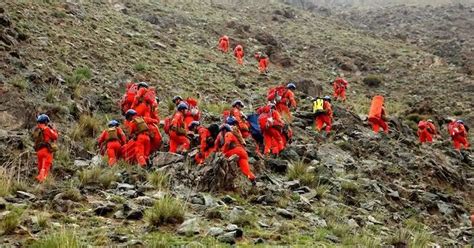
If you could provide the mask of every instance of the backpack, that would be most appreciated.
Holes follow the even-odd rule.
[[[32,137],[34,141],[34,149],[37,150],[41,148],[46,145],[47,145],[44,141],[43,129],[36,127],[35,128],[32,133]]]
[[[147,125],[143,118],[139,117],[134,119],[133,120],[137,126],[137,131],[136,133],[138,134],[149,130]]]
[[[164,125],[163,129],[165,133],[169,135],[170,130],[171,126],[171,117],[166,117],[164,120]]]
[[[327,111],[324,110],[324,100],[320,98],[319,98],[314,101],[313,102],[313,113],[317,115],[322,114],[323,114]]]
[[[257,114],[252,114],[248,116],[248,120],[250,132],[252,136],[259,144],[263,144],[263,135],[262,135],[258,120],[259,119],[259,115]]]
[[[118,130],[114,127],[112,127],[107,129],[108,137],[107,141],[118,140],[119,140],[118,134]]]
[[[269,89],[269,90],[267,94],[267,100],[269,101],[273,101],[275,100],[277,102],[281,101],[282,98],[285,92],[286,87],[284,86],[279,86]]]

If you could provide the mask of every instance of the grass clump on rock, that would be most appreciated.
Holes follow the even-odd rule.
[[[166,196],[161,199],[157,200],[152,208],[148,209],[146,213],[145,212],[146,219],[151,226],[159,226],[167,224],[178,224],[184,221],[185,207],[183,202],[178,199],[174,198],[170,196]]]
[[[372,87],[376,87],[380,86],[383,81],[383,80],[382,76],[376,75],[367,75],[363,80],[364,83],[368,86]]]
[[[302,185],[309,186],[314,186],[316,183],[316,176],[313,172],[308,170],[308,165],[301,161],[298,161],[296,162],[291,163],[288,169],[287,176],[289,180],[299,180]]]
[[[53,233],[37,241],[30,246],[30,247],[35,248],[60,248],[65,247],[72,248],[87,247],[83,244],[82,244],[77,235],[73,232],[62,230],[64,231],[56,232],[58,233]]]

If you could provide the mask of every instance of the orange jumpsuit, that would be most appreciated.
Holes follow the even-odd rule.
[[[100,146],[102,151],[102,146],[105,142],[106,147],[106,151],[108,158],[108,164],[109,166],[113,166],[117,161],[117,160],[121,155],[121,148],[126,142],[126,137],[123,131],[120,127],[117,127],[116,130],[118,138],[119,139],[109,139],[109,134],[108,130],[104,130],[100,136],[98,140],[99,148]]]
[[[123,113],[124,113],[129,109],[131,109],[135,99],[136,94],[138,90],[137,87],[138,87],[137,84],[131,83],[132,82],[128,83],[127,82],[126,88],[127,86],[126,92],[123,97],[121,103],[122,114]]]
[[[225,133],[224,140],[224,146],[222,147],[222,151],[226,157],[230,157],[236,154],[239,158],[238,163],[240,168],[242,172],[249,180],[253,180],[255,179],[255,175],[251,172],[248,160],[249,158],[247,153],[244,147],[239,141],[237,137],[230,131]]]
[[[144,98],[145,94],[146,94],[148,89],[144,88],[140,88],[137,93],[135,97],[131,108],[135,110],[136,111],[138,116],[145,117],[151,117],[151,107],[146,101]]]
[[[139,132],[137,124],[134,120],[138,118],[142,118],[137,116],[131,121],[126,121],[125,124],[129,131],[132,137],[135,137],[135,158],[139,165],[143,167],[146,166],[147,162],[151,149],[151,143],[148,130]],[[143,118],[145,122],[151,118]]]
[[[384,119],[385,117],[385,109],[386,108],[382,107],[381,117],[379,118],[371,118],[370,117],[369,122],[372,126],[373,131],[376,133],[378,133],[380,128],[382,128],[386,134],[387,133],[389,132],[389,128],[387,123],[386,123]]]
[[[261,73],[265,73],[267,72],[267,68],[269,64],[269,58],[267,57],[261,57],[259,58],[258,59],[259,63],[259,67],[258,68],[260,72]]]
[[[287,89],[283,94],[280,101],[276,103],[276,107],[277,111],[281,113],[284,118],[289,121],[291,121],[292,117],[290,110],[290,106],[292,108],[296,108],[296,102],[293,91]]]
[[[39,175],[36,177],[38,181],[43,182],[49,174],[50,169],[52,165],[53,157],[53,152],[50,148],[51,143],[58,139],[58,132],[45,124],[38,124],[36,128],[43,130],[42,133],[43,136],[40,144],[35,144],[35,148],[37,155],[38,169]]]
[[[189,125],[194,121],[200,121],[201,114],[197,105],[197,100],[192,98],[188,98],[185,102],[188,104],[189,108],[189,109],[185,111],[184,116],[185,129],[188,130]]]
[[[241,110],[234,106],[230,112],[230,116],[233,116],[236,120],[238,124],[239,130],[241,131],[242,135],[243,138],[245,139],[249,137],[251,133],[250,134],[249,126],[247,122],[244,118],[242,113]]]
[[[419,141],[422,143],[428,142],[432,142],[433,141],[433,137],[432,136],[436,134],[436,128],[433,123],[425,121],[420,121],[418,125],[418,129],[417,133],[419,137]]]
[[[238,64],[242,65],[243,63],[244,51],[242,46],[241,45],[237,45],[234,50],[234,56],[236,57],[237,61]]]
[[[342,78],[338,77],[339,78],[336,78],[333,84],[334,94],[335,101],[336,100],[340,99],[343,101],[347,100],[346,99],[346,91],[348,84],[348,82]]]
[[[186,134],[186,130],[184,120],[184,115],[182,112],[178,111],[173,115],[173,117],[171,120],[169,135],[170,135],[170,143],[169,152],[177,153],[179,147],[181,151],[186,151],[189,149],[190,145],[190,141],[187,137]]]
[[[229,39],[226,35],[222,36],[219,40],[218,47],[218,49],[224,53],[227,53],[228,52],[229,44]]]
[[[332,107],[330,103],[331,102],[325,101],[324,100],[323,107],[326,112],[321,114],[317,115],[315,119],[316,127],[317,130],[320,132],[325,124],[325,129],[326,133],[330,133],[332,125],[332,121],[333,115]]]
[[[198,164],[202,164],[208,156],[216,150],[215,146],[212,144],[213,145],[208,144],[207,139],[212,136],[211,135],[210,131],[206,128],[201,126],[199,128],[198,126],[198,131],[200,143],[200,151],[197,155],[196,153],[195,159]]]
[[[451,136],[453,141],[454,148],[457,150],[461,150],[461,148],[468,148],[469,146],[469,144],[467,138],[467,133],[466,129],[464,125],[456,122],[452,128]]]
[[[150,153],[151,153],[158,150],[160,148],[162,141],[162,137],[158,127],[159,125],[159,120],[157,120],[153,118],[144,118],[149,130],[150,142]]]
[[[264,139],[264,154],[267,155],[269,154],[271,149],[273,154],[278,154],[284,149],[285,143],[282,137],[281,131],[283,126],[284,125],[280,115],[277,111],[270,110],[269,112],[263,113],[259,116],[259,123]]]

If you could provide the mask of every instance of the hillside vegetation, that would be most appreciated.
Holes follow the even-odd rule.
[[[472,78],[465,69],[466,63],[457,63],[429,48],[391,35],[381,35],[384,30],[373,23],[371,33],[354,26],[368,15],[349,15],[343,18],[300,9],[275,1],[147,1],[143,0],[45,1],[22,1],[0,2],[0,178],[0,225],[2,246],[66,247],[97,246],[138,246],[159,247],[163,245],[224,246],[236,242],[240,245],[290,245],[311,246],[315,244],[339,247],[378,247],[391,244],[396,247],[459,246],[466,244],[471,237],[468,216],[473,203],[472,185],[473,179],[471,150],[459,153],[452,149],[444,125],[448,116],[463,118],[468,125],[473,123]],[[252,163],[259,176],[257,187],[253,188],[244,180],[237,180],[237,190],[225,192],[205,192],[195,184],[202,178],[204,169],[191,164],[189,159],[162,153],[156,155],[154,168],[148,171],[122,164],[108,169],[96,155],[95,140],[108,119],[121,119],[118,102],[129,80],[147,81],[158,90],[161,118],[171,113],[170,98],[176,94],[199,97],[206,124],[215,121],[232,100],[239,98],[248,104],[248,112],[265,103],[265,94],[268,87],[293,81],[297,84],[298,107],[294,124],[295,140],[280,158],[264,160],[254,157]],[[40,186],[33,179],[36,173],[35,157],[29,133],[38,113],[48,113],[60,131],[60,149],[55,155],[52,177]],[[339,73],[344,73],[350,84],[347,103],[335,103],[334,135],[325,140],[311,128],[310,96],[332,94],[330,81]],[[383,137],[372,134],[364,120],[371,97],[376,94],[385,94],[392,133]],[[430,147],[416,144],[415,131],[417,120],[432,117],[440,128],[442,138]],[[245,66],[239,67],[231,55],[218,52],[216,48],[218,37],[223,34],[229,35],[232,47],[239,43],[244,46],[246,54]],[[271,62],[269,75],[259,75],[253,53],[265,50]]]

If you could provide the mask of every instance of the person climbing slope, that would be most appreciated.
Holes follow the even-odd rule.
[[[130,136],[130,142],[135,142],[135,158],[139,166],[144,167],[149,163],[148,158],[151,150],[151,146],[148,126],[143,117],[138,116],[136,110],[131,109],[126,112],[125,116],[126,120],[125,125],[127,129]]]
[[[177,109],[170,121],[169,134],[170,140],[169,151],[174,153],[178,152],[183,152],[187,151],[190,147],[190,141],[187,136],[187,128],[185,127],[184,118],[185,113],[188,109],[188,105],[184,102],[178,103]]]
[[[448,124],[448,130],[451,137],[453,141],[453,145],[456,150],[461,150],[462,148],[466,149],[469,147],[468,138],[467,140],[468,134],[468,128],[464,123],[462,120],[453,120],[452,122]]]
[[[260,114],[259,119],[259,123],[264,139],[264,155],[269,155],[271,150],[273,155],[278,155],[284,148],[284,143],[281,132],[283,127],[284,127],[284,123],[281,117],[274,104],[269,104],[259,110]]]
[[[37,126],[33,129],[32,135],[34,142],[34,148],[36,152],[37,157],[38,169],[38,174],[36,178],[39,182],[43,182],[47,177],[51,168],[53,160],[53,154],[57,149],[56,142],[59,136],[57,131],[54,126],[50,124],[50,120],[49,116],[45,114],[42,114],[37,117]]]
[[[199,122],[201,117],[201,113],[198,106],[198,102],[197,99],[190,97],[188,97],[184,102],[188,105],[188,109],[185,111],[184,116],[184,121],[186,129],[186,131],[192,121],[197,121]]]
[[[292,122],[292,115],[289,108],[296,108],[296,104],[297,105],[293,91],[296,90],[296,85],[291,82],[284,86],[280,86],[269,89],[267,96],[267,100],[276,103],[276,109],[283,117],[287,122]]]
[[[234,117],[237,123],[236,125],[239,129],[244,139],[248,138],[250,136],[250,132],[248,123],[246,119],[247,118],[245,114],[242,111],[245,107],[244,103],[240,100],[235,100],[232,104],[232,109],[227,117],[225,113],[224,115],[225,121],[227,118],[229,116]]]
[[[379,95],[375,95],[372,100],[368,118],[369,123],[371,124],[372,128],[375,133],[378,133],[380,128],[382,128],[385,133],[388,134],[389,130],[388,124],[386,122],[387,120],[386,113],[384,105],[384,97]]]
[[[418,124],[418,128],[417,132],[419,139],[420,143],[422,143],[429,142],[429,143],[433,142],[433,135],[434,137],[437,133],[437,131],[433,121],[430,119],[429,119],[425,121],[424,120],[420,120]]]
[[[333,83],[334,97],[335,101],[340,100],[344,102],[346,99],[346,90],[348,86],[348,82],[344,79],[342,73],[339,78],[338,76],[334,81]]]
[[[225,35],[221,36],[223,37],[220,37],[218,44],[218,48],[221,52],[226,53],[228,52],[229,44],[229,37]]]
[[[239,139],[234,133],[231,126],[227,124],[223,124],[220,129],[221,131],[221,139],[215,141],[221,143],[221,150],[224,155],[228,158],[232,157],[234,155],[238,155],[238,163],[241,170],[244,175],[251,181],[254,186],[256,177],[255,176],[250,169],[249,162],[249,158],[244,146]],[[236,130],[238,131],[238,129],[233,129]]]
[[[267,73],[269,71],[267,70],[269,63],[269,59],[267,55],[261,52],[256,52],[254,56],[258,62],[258,68],[260,73],[263,74]]]
[[[219,127],[216,123],[211,125],[207,128],[203,126],[197,121],[193,121],[188,128],[189,131],[193,132],[199,136],[199,153],[196,153],[195,160],[198,165],[204,163],[205,159],[216,150],[215,144],[215,140],[217,135],[219,131]]]
[[[316,129],[320,132],[324,126],[325,128],[325,136],[328,136],[330,133],[332,125],[333,113],[330,96],[326,96],[322,98],[316,98],[313,102],[313,112],[315,116],[315,125]]]
[[[243,49],[242,45],[237,45],[234,49],[234,56],[236,57],[237,61],[237,62],[239,65],[243,65],[244,50]]]
[[[100,148],[101,155],[107,154],[108,158],[108,164],[111,168],[117,161],[121,155],[121,148],[126,142],[126,136],[122,129],[119,126],[119,122],[115,120],[111,120],[108,124],[108,128],[102,132],[98,139],[98,144]]]
[[[138,116],[145,117],[151,117],[151,114],[153,106],[157,105],[156,100],[156,98],[154,88],[150,88],[147,82],[140,82],[138,85],[138,90],[135,96],[131,109],[134,109],[137,113]]]

